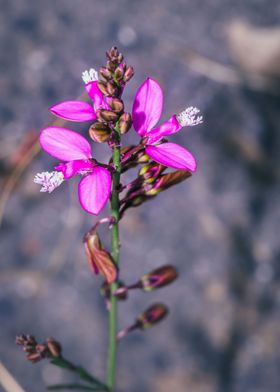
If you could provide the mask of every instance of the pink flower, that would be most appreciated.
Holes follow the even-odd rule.
[[[49,110],[55,115],[64,119],[77,122],[82,122],[96,120],[96,111],[100,108],[107,109],[109,108],[105,99],[102,93],[99,89],[97,83],[98,77],[98,73],[93,68],[88,71],[83,71],[82,77],[86,85],[85,87],[87,92],[89,96],[93,101],[93,105],[89,104],[89,103],[76,100],[70,101],[64,101],[56,105],[52,106]]]
[[[163,93],[161,88],[157,82],[152,79],[148,78],[140,87],[136,94],[132,110],[132,114],[133,124],[136,131],[142,138],[146,138],[146,154],[150,156],[154,161],[166,166],[178,169],[186,169],[192,171],[196,171],[196,161],[192,154],[184,148],[174,143],[167,143],[157,144],[162,137],[178,132],[185,126],[193,126],[202,123],[202,117],[196,115],[200,112],[197,108],[189,107],[178,115],[174,115],[167,121],[156,128],[154,128],[161,116],[163,104]]]
[[[40,135],[40,142],[42,149],[52,156],[65,162],[55,167],[55,171],[39,173],[35,176],[34,182],[42,185],[41,192],[51,192],[65,180],[69,179],[78,173],[83,176],[78,186],[78,195],[80,203],[83,209],[91,214],[98,215],[105,205],[111,193],[111,176],[109,171],[105,168],[98,165],[91,155],[91,147],[87,140],[79,134],[67,129],[54,127],[50,127],[43,130]]]

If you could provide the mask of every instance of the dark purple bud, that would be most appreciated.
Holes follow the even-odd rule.
[[[89,129],[89,134],[92,140],[99,143],[107,142],[109,140],[111,133],[111,129],[106,124],[98,122],[92,124]]]
[[[127,133],[131,127],[132,123],[132,118],[130,113],[123,113],[119,119],[119,125],[120,133],[123,134]]]
[[[99,90],[101,91],[103,95],[108,96],[109,94],[107,88],[107,83],[103,81],[98,81],[97,85],[98,85]]]
[[[96,112],[98,120],[100,120],[106,122],[106,123],[111,122],[116,122],[118,120],[119,116],[118,114],[110,110],[102,109]]]
[[[128,66],[124,74],[123,80],[125,81],[123,82],[127,82],[133,77],[134,73],[134,70],[132,66]]]
[[[112,110],[117,113],[122,113],[124,108],[124,105],[122,100],[118,98],[113,98],[109,100],[108,99],[108,103]]]
[[[147,329],[153,326],[162,320],[166,317],[168,313],[168,309],[164,304],[158,303],[151,306],[137,318],[137,322],[139,323],[139,328],[142,329]]]
[[[119,90],[117,86],[112,82],[108,82],[107,85],[107,90],[109,95],[112,96],[117,96],[119,92]]]
[[[173,282],[178,276],[177,271],[173,266],[169,265],[165,265],[152,271],[149,273],[144,275],[140,280],[142,284],[142,289],[145,291],[149,292],[154,290],[165,286]]]

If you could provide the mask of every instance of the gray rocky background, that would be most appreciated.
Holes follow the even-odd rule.
[[[200,107],[206,122],[201,126],[185,130],[171,138],[192,150],[198,161],[198,170],[193,178],[161,195],[156,199],[127,213],[122,223],[122,279],[131,283],[148,270],[166,263],[173,263],[180,270],[180,277],[176,283],[155,293],[145,294],[134,291],[128,301],[120,305],[120,327],[128,326],[138,313],[154,301],[164,301],[171,309],[167,321],[144,333],[136,332],[121,342],[119,353],[119,391],[128,392],[276,392],[280,391],[279,234],[280,203],[279,198],[279,95],[280,43],[279,32],[280,2],[275,0],[153,0],[48,0],[0,0],[0,43],[1,189],[7,181],[27,144],[50,119],[47,108],[59,101],[76,98],[83,90],[81,71],[104,64],[104,51],[116,44],[135,68],[136,74],[126,91],[125,98],[129,109],[135,92],[146,76],[155,77],[162,85],[165,95],[164,119],[189,105]],[[76,197],[76,181],[69,182],[50,195],[40,193],[32,180],[36,172],[50,170],[55,161],[40,153],[21,175],[5,206],[0,243],[0,360],[27,392],[44,392],[47,384],[71,380],[70,376],[44,362],[35,365],[29,364],[14,343],[15,335],[22,332],[35,334],[40,340],[52,335],[63,343],[65,355],[84,365],[99,377],[104,377],[106,352],[106,311],[98,294],[101,278],[93,276],[87,265],[81,238],[95,220],[81,210]],[[98,157],[104,156],[105,147],[97,145],[93,147]],[[137,141],[132,130],[126,137],[127,143]],[[83,132],[84,128],[71,124],[72,128]],[[108,245],[109,239],[104,230],[103,237]]]

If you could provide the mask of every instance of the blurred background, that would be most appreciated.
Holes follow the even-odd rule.
[[[280,390],[279,234],[280,228],[279,171],[280,69],[280,4],[278,0],[172,0],[114,0],[0,0],[0,114],[1,118],[0,171],[1,194],[0,199],[1,230],[0,249],[0,360],[27,392],[44,392],[45,385],[71,380],[71,375],[52,367],[45,361],[35,365],[28,363],[14,342],[16,333],[33,333],[40,341],[51,335],[63,343],[65,356],[82,364],[101,378],[105,375],[107,315],[98,291],[103,279],[92,274],[87,263],[82,242],[83,235],[96,221],[81,209],[77,200],[75,180],[69,181],[50,195],[40,193],[32,178],[38,172],[51,170],[56,161],[33,148],[39,131],[52,120],[47,108],[60,101],[76,99],[83,91],[82,72],[91,67],[97,68],[105,62],[104,51],[116,44],[135,70],[135,76],[128,85],[125,95],[126,108],[130,109],[137,88],[148,75],[157,79],[165,92],[164,120],[188,106],[198,106],[204,116],[204,125],[187,129],[171,138],[191,150],[198,160],[198,170],[192,178],[138,208],[127,211],[121,226],[121,279],[132,284],[143,274],[166,263],[173,263],[181,274],[175,284],[151,294],[132,292],[128,301],[120,304],[120,327],[129,326],[140,312],[153,302],[162,301],[170,307],[170,317],[146,333],[136,332],[122,341],[119,352],[119,391],[196,392],[275,392]],[[94,145],[94,152],[106,162],[109,151],[104,146]],[[138,141],[133,129],[123,140],[129,144]],[[67,127],[86,133],[87,128],[73,123]],[[109,236],[104,229],[103,240],[109,245]]]

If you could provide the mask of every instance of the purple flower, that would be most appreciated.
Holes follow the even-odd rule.
[[[78,173],[83,176],[78,186],[78,195],[82,208],[89,213],[96,215],[103,209],[111,193],[111,174],[107,169],[98,165],[91,155],[91,147],[87,140],[79,134],[67,129],[54,127],[50,127],[43,130],[40,135],[40,142],[42,149],[52,156],[64,162],[55,167],[55,171],[38,173],[35,177],[34,182],[38,184],[42,185],[41,192],[51,192],[65,180],[69,179]]]
[[[163,93],[161,88],[157,82],[152,79],[148,78],[140,87],[136,94],[132,110],[132,114],[133,124],[136,131],[141,137],[146,139],[146,154],[150,156],[154,161],[166,166],[178,169],[186,169],[192,171],[196,171],[196,163],[195,159],[191,153],[179,145],[172,143],[167,143],[157,144],[162,137],[178,132],[185,126],[193,126],[202,123],[202,117],[196,115],[200,112],[197,108],[189,107],[178,115],[174,115],[167,121],[156,128],[154,128],[161,116],[163,104]]]
[[[102,93],[99,89],[97,83],[98,77],[98,73],[93,68],[88,71],[83,71],[82,77],[86,85],[85,87],[87,92],[89,96],[93,101],[93,105],[89,104],[89,103],[76,100],[70,101],[64,101],[56,105],[52,106],[49,110],[55,115],[64,119],[77,122],[82,122],[96,120],[96,111],[101,108],[104,109],[108,109],[109,107],[107,103],[105,98]]]

